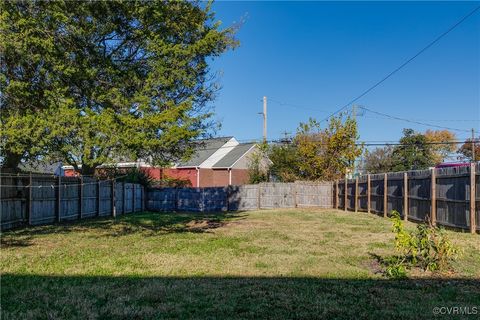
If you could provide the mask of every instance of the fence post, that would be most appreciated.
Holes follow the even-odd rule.
[[[348,190],[348,180],[346,175],[345,174],[344,189],[344,211],[347,211],[348,204],[347,206],[348,196],[347,192]]]
[[[355,184],[355,204],[354,209],[355,207],[355,212],[358,212],[358,177],[356,177]]]
[[[388,215],[388,180],[387,182],[388,176],[386,172],[384,175],[384,217],[387,217]]]
[[[142,206],[141,209],[143,213],[145,210],[145,202],[147,201],[146,196],[147,192],[146,194],[146,187],[144,186],[142,186],[141,193],[141,197],[142,203],[141,201]]]
[[[32,173],[30,173],[29,176],[28,200],[27,215],[27,221],[28,225],[31,225],[32,219],[32,207],[33,183]]]
[[[226,212],[230,211],[229,210],[229,202],[230,190],[230,186],[232,185],[228,185],[226,188]]]
[[[96,212],[97,217],[100,216],[100,211],[101,201],[100,197],[101,195],[100,190],[101,192],[101,184],[99,179],[97,177],[97,214]]]
[[[434,227],[436,224],[436,175],[435,168],[434,168],[432,169],[431,170],[431,223]]]
[[[476,165],[475,163],[471,163],[470,170],[470,231],[472,234],[476,233],[476,180]]]
[[[339,199],[338,184],[339,186],[338,180],[335,180],[335,209],[338,209],[339,207]]]
[[[135,199],[136,195],[135,191],[136,187],[135,189],[136,184],[134,182],[133,187],[132,195],[133,193],[132,202],[132,210],[134,214],[136,212],[135,203]]]
[[[111,197],[112,201],[111,205],[112,207],[112,215],[115,219],[116,217],[116,206],[115,191],[116,187],[115,189],[116,182],[115,184],[115,180],[113,177],[111,187]]]
[[[82,219],[83,205],[83,176],[80,176],[79,181],[80,181],[79,186],[79,215],[78,213],[79,219]]]
[[[57,199],[56,214],[56,218],[57,222],[60,222],[61,220],[61,176],[59,175],[57,179]]]
[[[261,207],[261,187],[262,183],[259,183],[257,188],[258,192],[257,193],[257,209],[260,209]]]
[[[123,212],[121,213],[125,214],[127,213],[126,210],[126,183],[125,181],[121,184],[123,184]]]
[[[408,194],[409,196],[408,189],[408,173],[406,172],[404,172],[404,178],[403,180],[404,184],[403,191],[404,189],[403,196],[403,208],[404,220],[407,221],[408,219]]]
[[[175,211],[178,211],[179,205],[179,188],[177,187],[174,188],[175,192]]]
[[[298,206],[297,191],[297,182],[294,182],[294,207],[297,208]]]
[[[371,185],[370,174],[367,174],[367,213],[370,213],[371,209],[371,203],[370,199],[371,189]]]

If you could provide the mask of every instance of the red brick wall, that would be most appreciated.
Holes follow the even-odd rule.
[[[152,178],[156,180],[160,180],[161,178],[161,168],[149,167],[141,167],[140,170],[141,170],[147,174]]]
[[[228,170],[224,169],[211,169],[211,181],[209,181],[209,186],[228,186],[229,184],[229,174]],[[202,175],[201,178],[202,180]]]
[[[68,177],[73,177],[78,175],[78,173],[76,173],[74,169],[64,169],[64,175]]]
[[[189,180],[192,186],[196,186],[197,179],[196,178],[196,169],[179,169],[169,168],[147,167],[142,167],[141,169],[150,175],[153,179],[158,180],[166,178],[170,178],[184,180]]]
[[[199,169],[200,179],[200,183],[199,187],[208,187],[213,186],[213,174],[212,169]]]
[[[192,187],[197,187],[197,170],[193,168],[189,169],[179,168],[150,168],[146,167],[141,169],[149,173],[154,179],[159,179],[167,177],[178,179],[187,180],[191,182]],[[210,169],[200,168],[200,187],[229,186],[229,174],[228,169]],[[248,169],[232,169],[232,185],[238,185],[247,184],[249,180]]]
[[[248,184],[249,180],[249,176],[248,169],[232,169],[232,185],[239,185]]]
[[[196,187],[197,181],[197,173],[196,169],[192,168],[193,169],[180,169],[166,168],[164,169],[163,170],[163,175],[172,178],[184,180],[189,180],[191,184],[191,186]]]
[[[200,187],[229,186],[229,173],[228,169],[200,169]],[[232,169],[231,176],[231,185],[238,185],[247,184],[249,180],[249,175],[247,169]]]
[[[197,170],[194,168],[189,169],[183,168],[167,168],[145,167],[140,168],[150,175],[153,179],[158,180],[167,177],[176,179],[189,180],[193,187],[197,187]],[[227,186],[229,185],[229,174],[228,169],[204,169],[200,169],[200,187]],[[249,179],[248,170],[244,169],[232,169],[232,185],[238,185],[247,184]],[[76,174],[73,169],[65,169],[65,176],[75,176]]]

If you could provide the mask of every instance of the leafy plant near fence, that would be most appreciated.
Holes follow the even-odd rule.
[[[391,219],[393,223],[392,230],[395,234],[395,247],[399,255],[390,257],[384,260],[386,276],[392,278],[399,278],[406,277],[408,270],[415,267],[420,268],[425,271],[442,272],[452,269],[451,262],[458,258],[459,250],[454,246],[443,228],[439,228],[430,224],[419,224],[414,232],[406,230],[402,219],[397,211],[392,211]]]
[[[266,159],[268,159],[269,148],[267,144],[263,143],[264,144],[259,144],[257,150],[251,154],[248,165],[249,183],[252,184],[257,184],[263,182],[267,182],[269,179],[269,175],[268,170],[269,172],[268,164]]]
[[[110,169],[105,169],[98,172],[97,175],[100,179],[111,179],[115,178],[118,182],[136,183],[140,184],[146,187],[151,187],[155,181],[153,177],[147,172],[143,170],[136,168],[130,168],[126,169],[122,168],[108,168]]]
[[[120,174],[120,176],[117,180],[117,181],[130,183],[137,183],[142,185],[146,187],[150,187],[153,184],[154,180],[148,173],[144,171],[137,168],[132,168],[127,171],[123,174]]]
[[[164,176],[162,179],[154,181],[151,186],[154,187],[171,187],[175,188],[192,187],[192,185],[191,181],[187,179],[183,179],[175,178],[167,176]]]

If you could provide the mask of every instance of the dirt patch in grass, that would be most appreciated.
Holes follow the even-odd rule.
[[[188,231],[195,232],[207,232],[207,231],[225,226],[228,222],[206,219],[204,220],[197,220],[186,223],[186,228]]]

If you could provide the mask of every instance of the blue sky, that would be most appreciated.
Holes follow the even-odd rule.
[[[261,100],[264,95],[268,97],[268,139],[278,139],[284,130],[294,133],[300,121],[306,121],[310,116],[321,120],[354,98],[415,54],[477,6],[479,2],[215,2],[212,8],[225,27],[244,20],[237,34],[241,46],[212,62],[212,71],[221,71],[220,83],[222,87],[215,102],[216,117],[223,125],[218,135],[232,135],[241,140],[257,139],[262,137]],[[480,10],[475,14],[396,74],[357,102],[371,109],[396,116],[463,130],[480,129]],[[397,140],[402,136],[402,128],[408,127],[420,131],[427,130],[427,126],[392,120],[367,112],[359,117],[360,141]],[[456,132],[459,138],[470,137],[469,132]],[[291,105],[281,105],[277,101]]]

